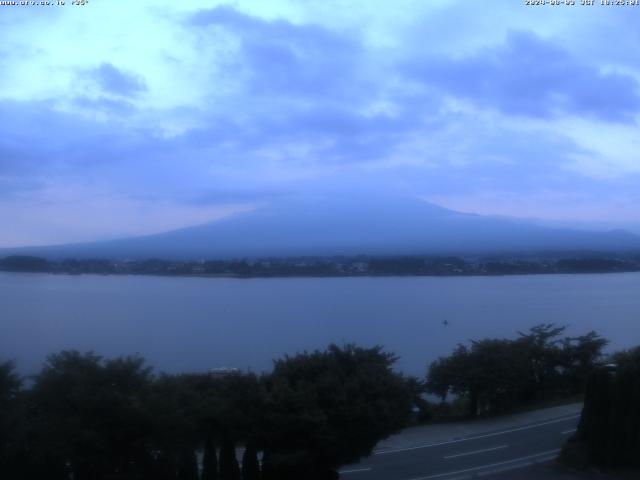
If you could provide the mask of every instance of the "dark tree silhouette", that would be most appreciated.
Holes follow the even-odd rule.
[[[469,346],[459,344],[449,357],[441,357],[430,364],[426,384],[428,392],[439,396],[443,403],[450,392],[466,400],[470,417],[482,413],[493,413],[507,410],[515,406],[546,398],[551,394],[555,396],[564,396],[583,392],[586,378],[602,355],[602,350],[607,342],[594,331],[579,337],[558,338],[565,329],[548,323],[532,327],[528,333],[520,333],[520,337],[515,340],[501,339],[486,339],[478,341],[471,341]]]
[[[602,351],[609,342],[594,331],[590,331],[585,335],[574,337],[568,337],[562,340],[562,368],[565,370],[566,376],[565,384],[569,394],[581,392],[585,390],[588,377],[593,370],[597,363],[602,357]]]
[[[11,363],[0,363],[0,470],[7,478],[69,480],[195,480],[199,477],[195,452],[204,447],[202,480],[300,480],[324,480],[337,478],[337,468],[369,454],[379,441],[406,425],[416,405],[428,413],[428,404],[421,399],[424,383],[395,373],[392,368],[397,357],[378,348],[330,345],[326,350],[283,357],[275,362],[273,372],[262,377],[237,372],[221,375],[202,374],[154,375],[141,358],[129,357],[106,360],[93,354],[66,351],[50,356],[29,389],[23,389]],[[502,411],[537,396],[573,392],[596,366],[606,341],[593,332],[582,336],[557,339],[564,328],[546,324],[535,327],[515,340],[487,339],[458,346],[449,357],[442,357],[431,364],[427,389],[445,399],[449,391],[467,400],[471,413]],[[627,462],[635,431],[622,418],[635,422],[637,393],[633,355],[620,355],[621,370],[613,377],[602,375],[589,383],[592,394],[585,410],[608,411],[607,421],[619,426],[621,436],[612,439],[605,462]],[[587,414],[584,421],[585,438],[606,428]],[[235,444],[245,446],[241,472],[235,456]],[[256,456],[262,451],[261,469]]]
[[[392,354],[383,352],[381,347],[365,349],[350,345],[341,348],[332,344],[327,350],[300,354],[275,361],[274,372],[266,378],[267,402],[264,425],[265,479],[272,478],[335,478],[337,467],[353,462],[370,453],[378,441],[403,427],[411,414],[413,390],[404,377],[393,372],[391,368],[396,359]]]
[[[0,363],[0,471],[8,472],[5,474],[17,476],[22,467],[19,452],[20,437],[23,432],[23,412],[20,410],[19,397],[22,381],[16,373],[13,362]]]
[[[178,472],[178,480],[198,480],[198,474],[197,459],[194,451],[190,449],[186,448],[181,451],[180,456],[180,460]]]
[[[241,478],[240,470],[236,456],[235,447],[234,443],[230,435],[226,434],[223,437],[220,453],[220,480],[240,480]]]
[[[66,351],[49,357],[41,373],[35,377],[35,382],[30,395],[31,424],[37,432],[36,440],[32,446],[32,456],[56,471],[68,468],[77,480],[98,478],[113,473],[141,474],[149,462],[144,446],[144,442],[151,430],[151,419],[143,408],[141,394],[150,383],[150,369],[146,368],[142,359],[134,357],[105,361],[91,353],[83,354],[73,351]]]
[[[429,392],[440,396],[443,401],[449,391],[467,399],[469,408],[468,413],[472,417],[481,412],[498,411],[510,408],[521,398],[525,385],[523,379],[527,371],[526,359],[512,340],[486,339],[479,341],[472,341],[470,348],[459,344],[450,357],[442,357],[431,364],[428,375],[427,388]]]
[[[242,464],[242,476],[243,480],[260,480],[260,466],[258,461],[256,448],[252,443],[247,444],[243,455]]]
[[[218,469],[218,462],[215,442],[212,435],[208,434],[205,443],[203,458],[203,463],[202,480],[219,480]]]
[[[0,259],[0,270],[19,272],[46,272],[49,270],[50,266],[47,260],[43,258],[30,256],[12,256]]]
[[[576,435],[564,450],[563,455],[566,459],[572,450],[583,450],[588,462],[595,465],[613,467],[640,467],[640,412],[638,408],[640,404],[640,346],[627,351],[620,352],[613,357],[615,368],[601,367],[590,375],[582,414]]]
[[[159,467],[168,477],[174,479],[181,470],[181,465],[186,464],[183,460],[184,452],[193,452],[197,446],[202,444],[197,415],[200,399],[198,393],[193,387],[191,375],[171,375],[163,374],[156,379],[147,391],[144,401],[147,413],[153,418],[152,430],[148,443],[152,450],[159,453]]]
[[[557,366],[561,365],[562,361],[562,352],[559,346],[561,342],[559,336],[566,330],[566,326],[557,326],[553,323],[537,325],[531,328],[528,333],[518,332],[520,336],[518,340],[519,347],[525,352],[528,359],[530,370],[529,374],[535,386],[534,389],[539,398],[544,400],[547,394],[547,390],[556,386],[554,382],[558,376]]]

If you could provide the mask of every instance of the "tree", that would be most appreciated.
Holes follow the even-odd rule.
[[[477,414],[480,406],[484,412],[495,412],[507,410],[517,403],[523,397],[523,391],[526,387],[526,358],[515,342],[501,339],[488,339],[480,341],[473,341],[466,374],[469,378],[466,383],[471,387],[471,397],[475,402],[471,401],[470,414]]]
[[[583,410],[576,435],[568,443],[563,450],[562,458],[568,461],[592,464],[609,467],[640,467],[640,412],[637,407],[640,403],[640,346],[627,351],[619,352],[612,357],[614,368],[607,366],[596,368],[589,377]]]
[[[258,461],[256,448],[252,443],[247,444],[243,455],[242,464],[242,476],[243,480],[260,480],[260,466]]]
[[[19,392],[22,382],[20,378],[15,371],[15,363],[8,361],[0,364],[0,406],[5,407],[15,399]]]
[[[31,256],[10,256],[0,260],[0,270],[19,272],[49,272],[50,266],[47,260],[43,258]]]
[[[184,471],[188,473],[188,459],[198,446],[204,443],[199,423],[198,410],[201,398],[194,386],[194,380],[192,375],[175,375],[163,374],[156,378],[148,390],[144,400],[145,406],[153,421],[148,443],[148,448],[156,453],[155,468],[163,478],[174,479]]]
[[[532,327],[527,333],[519,332],[520,337],[515,340],[501,339],[487,339],[470,342],[469,346],[459,344],[449,356],[440,358],[430,364],[427,377],[427,391],[440,397],[443,403],[450,392],[468,402],[469,415],[474,416],[481,412],[494,412],[506,410],[516,405],[526,403],[536,399],[544,399],[550,395],[563,396],[583,391],[586,378],[601,356],[607,341],[592,331],[583,336],[559,338],[567,327],[558,327],[553,324],[543,324]]]
[[[240,480],[241,477],[240,470],[236,456],[235,447],[234,443],[230,435],[226,434],[223,439],[220,452],[220,480]]]
[[[527,333],[519,332],[520,337],[518,340],[519,347],[526,353],[529,363],[529,372],[535,392],[540,398],[544,400],[548,390],[554,386],[554,382],[559,375],[557,368],[562,362],[562,352],[558,344],[562,342],[558,337],[566,330],[566,326],[557,326],[552,323],[547,324],[540,324],[533,327]]]
[[[428,392],[437,394],[444,400],[449,391],[468,400],[470,417],[476,416],[480,411],[493,412],[508,409],[521,399],[525,385],[522,377],[527,373],[526,360],[521,351],[513,341],[498,339],[487,339],[479,341],[472,341],[470,348],[459,344],[450,357],[443,357],[432,363],[429,369],[427,384]]]
[[[20,465],[16,465],[18,452],[18,430],[22,428],[21,423],[25,419],[21,418],[18,402],[22,381],[15,371],[15,366],[13,362],[0,363],[0,471],[12,473],[19,469]]]
[[[198,480],[197,459],[194,451],[188,448],[184,448],[180,453],[180,461],[177,476],[178,480]]]
[[[426,384],[428,392],[439,396],[442,402],[446,401],[447,396],[450,392],[454,394],[468,399],[469,403],[469,413],[474,417],[477,413],[477,393],[475,389],[473,376],[469,374],[472,365],[471,352],[469,348],[459,343],[449,357],[442,357],[431,363],[428,371]]]
[[[203,459],[203,463],[202,480],[219,480],[218,471],[218,464],[216,446],[212,435],[210,433],[206,438]]]
[[[425,382],[414,376],[409,376],[405,378],[407,386],[412,394],[412,409],[415,413],[414,418],[422,422],[430,420],[432,417],[431,405],[423,396],[427,389]]]
[[[455,368],[451,357],[440,357],[431,363],[428,369],[426,388],[428,393],[439,396],[442,403],[446,402],[447,397],[451,390],[455,381]]]
[[[403,427],[410,417],[413,393],[405,378],[390,369],[397,358],[391,354],[383,352],[381,347],[365,349],[350,345],[341,348],[332,344],[327,350],[288,356],[275,362],[273,373],[266,378],[267,404],[263,425],[264,435],[263,477],[284,479],[293,478],[337,478],[335,471],[339,466],[353,462],[370,453],[378,441]]]
[[[589,375],[602,357],[604,348],[609,342],[594,331],[590,331],[585,335],[574,337],[568,337],[562,340],[562,352],[563,356],[562,365],[565,371],[567,387],[570,393],[577,393],[584,390]]]
[[[30,396],[33,428],[37,434],[37,440],[32,446],[32,457],[41,459],[40,464],[45,465],[48,470],[59,471],[69,468],[75,479],[97,478],[110,473],[141,473],[148,463],[144,443],[150,431],[150,420],[142,403],[142,395],[150,380],[150,369],[144,366],[144,360],[137,357],[128,357],[104,362],[101,358],[91,353],[81,354],[75,351],[65,351],[58,354],[49,356],[43,369],[36,377]]]

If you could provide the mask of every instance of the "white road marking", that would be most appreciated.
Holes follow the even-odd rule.
[[[563,434],[561,435],[566,435],[571,433],[576,432],[577,429],[573,428],[575,429],[571,429],[560,432]]]
[[[370,471],[373,469],[369,467],[367,468],[354,469],[346,470],[342,470],[337,473],[341,474],[345,474],[363,472]]]
[[[522,463],[509,465],[491,469],[480,472],[468,477],[470,478],[487,476],[505,472],[525,467],[548,462],[554,460],[557,456],[555,453],[554,455],[548,456],[538,457],[534,460]]]
[[[560,452],[560,449],[548,451],[539,453],[506,461],[494,463],[476,467],[461,470],[426,476],[413,478],[409,480],[426,480],[464,473],[505,465],[512,463],[521,462],[525,461],[522,466],[526,466],[530,464],[529,460],[547,455],[556,454]]]
[[[558,423],[580,417],[580,414],[570,416],[532,425],[524,426],[498,432],[474,436],[455,440],[436,443],[419,445],[417,446],[394,449],[379,451],[373,453],[373,455],[381,455],[433,447],[452,444],[479,439],[492,437],[514,432],[535,428],[551,424]]]
[[[470,452],[461,453],[447,456],[442,457],[445,459],[449,459],[481,453],[493,451],[506,448],[509,446],[507,445],[502,445],[500,446],[483,449]]]

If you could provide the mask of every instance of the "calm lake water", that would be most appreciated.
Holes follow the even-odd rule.
[[[270,369],[273,358],[307,349],[322,348],[331,342],[355,342],[366,347],[379,344],[401,356],[396,368],[411,374],[424,375],[428,362],[449,352],[459,342],[487,337],[515,337],[517,333],[543,321],[569,325],[568,334],[581,334],[594,329],[610,340],[612,350],[640,344],[640,273],[596,275],[560,275],[438,278],[430,277],[250,279],[221,279],[135,276],[58,276],[43,274],[13,274],[0,272],[0,359],[15,359],[22,374],[37,372],[47,354],[65,349],[91,350],[106,357],[139,353],[160,371],[199,371],[222,366],[261,371]]]

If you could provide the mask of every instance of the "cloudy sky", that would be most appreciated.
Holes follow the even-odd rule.
[[[524,6],[520,0],[473,2],[466,0],[266,0],[238,1],[92,0],[85,7],[0,7],[0,246],[30,245],[112,238],[161,231],[208,221],[286,197],[351,187],[366,191],[397,190],[461,211],[534,218],[551,223],[604,228],[623,227],[640,230],[640,28],[640,7]]]

